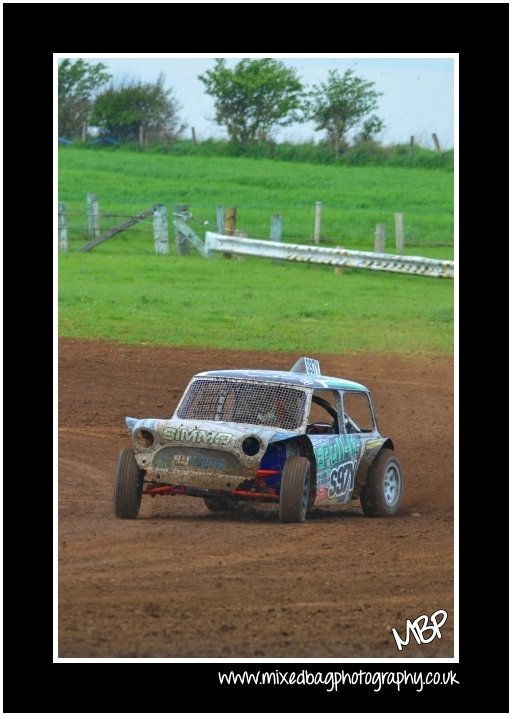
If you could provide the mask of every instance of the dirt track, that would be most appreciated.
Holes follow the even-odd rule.
[[[372,390],[381,432],[392,437],[404,468],[406,486],[402,514],[392,519],[366,519],[359,507],[315,509],[305,525],[279,523],[275,508],[251,506],[234,515],[209,513],[201,499],[177,497],[144,497],[139,520],[117,520],[112,513],[113,478],[119,449],[131,445],[123,417],[168,417],[191,376],[200,370],[243,367],[289,369],[298,356],[294,354],[119,346],[107,343],[61,340],[59,346],[59,657],[291,658],[453,657],[453,362],[447,358],[431,359],[375,355],[351,357],[319,356],[324,374],[345,377],[368,385]],[[450,613],[440,638],[424,645],[412,642],[399,653],[390,627],[404,635],[406,621],[440,609]]]

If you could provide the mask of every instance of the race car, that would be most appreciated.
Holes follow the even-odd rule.
[[[184,495],[202,498],[207,508],[215,512],[235,510],[243,502],[262,502],[276,504],[281,522],[304,522],[309,511],[315,506],[328,503],[345,505],[359,499],[364,515],[371,517],[387,517],[397,514],[403,492],[403,471],[391,439],[380,435],[369,390],[358,382],[321,375],[319,360],[301,356],[289,371],[267,370],[215,370],[198,373],[191,380],[171,417],[164,419],[126,417],[126,424],[131,433],[133,447],[121,450],[116,469],[114,493],[114,513],[120,519],[132,519],[138,516],[143,495]]]

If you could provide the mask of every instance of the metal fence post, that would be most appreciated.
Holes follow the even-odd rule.
[[[100,221],[99,206],[99,202],[96,194],[89,193],[87,194],[88,220],[88,232],[89,240],[94,240],[99,238],[100,234],[100,230],[99,225]]]
[[[58,220],[59,242],[59,251],[68,251],[68,225],[66,209],[66,204],[59,202],[58,207]]]
[[[321,223],[321,219],[322,203],[317,200],[315,207],[315,213],[314,236],[314,244],[320,244]]]
[[[385,224],[377,224],[375,234],[375,253],[383,253],[385,250]]]
[[[216,214],[217,232],[222,235],[224,231],[225,222],[224,213],[224,206],[219,204],[216,208]]]
[[[396,243],[397,254],[402,254],[404,250],[404,230],[403,213],[398,211],[395,215],[395,221]]]
[[[187,238],[175,226],[176,252],[179,255],[190,255],[190,247]],[[174,215],[186,222],[190,216],[189,211],[189,205],[178,204],[174,206]]]
[[[155,254],[168,255],[169,253],[168,231],[167,210],[166,206],[162,204],[159,204],[154,206],[153,221],[153,225],[155,248]]]
[[[282,216],[279,214],[273,214],[271,218],[270,238],[272,241],[276,241],[280,242],[282,239]]]

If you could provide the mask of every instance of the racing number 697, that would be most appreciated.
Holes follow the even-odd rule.
[[[346,495],[348,491],[353,489],[355,476],[355,462],[348,462],[332,470],[330,477],[330,485],[328,495],[329,498],[337,497]]]

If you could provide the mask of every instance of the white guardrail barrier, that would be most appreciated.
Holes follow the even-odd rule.
[[[454,262],[414,256],[409,256],[313,246],[289,244],[284,243],[231,236],[210,232],[206,232],[205,237],[206,254],[214,252],[256,256],[277,259],[374,270],[447,278],[454,278]]]

